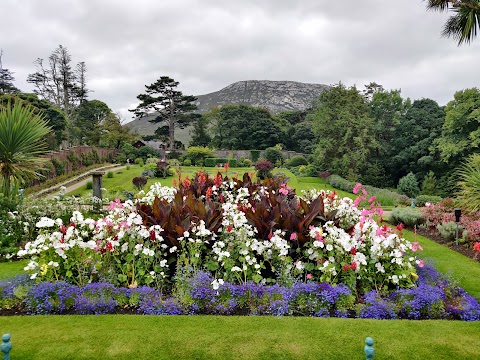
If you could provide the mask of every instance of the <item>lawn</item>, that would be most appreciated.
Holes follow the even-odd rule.
[[[12,359],[21,359],[203,359],[364,359],[363,349],[365,337],[370,336],[375,340],[375,359],[478,359],[480,352],[480,323],[441,321],[408,321],[282,317],[162,316],[107,315],[103,316],[54,316],[0,317],[1,332],[9,332],[12,336]]]

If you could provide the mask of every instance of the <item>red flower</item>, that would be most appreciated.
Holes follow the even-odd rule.
[[[60,230],[60,231],[62,234],[66,234],[67,227],[66,229],[65,225],[61,225]]]
[[[113,247],[113,244],[111,242],[107,242],[105,246],[107,250],[112,251]]]
[[[350,265],[350,269],[354,270],[354,272],[357,268],[357,263],[354,261],[352,261]]]
[[[154,241],[156,240],[156,236],[155,231],[151,230],[150,233],[150,238],[153,242]]]
[[[349,266],[348,264],[344,264],[342,268],[344,272],[345,271],[348,271],[350,267]]]
[[[350,254],[355,255],[356,255],[357,251],[357,249],[353,247],[350,249]]]
[[[233,229],[231,225],[228,225],[227,230],[228,233],[230,233]]]
[[[206,198],[209,199],[212,195],[213,192],[211,187],[209,187],[206,192]]]
[[[476,242],[473,247],[473,250],[479,252],[480,254],[480,242]]]

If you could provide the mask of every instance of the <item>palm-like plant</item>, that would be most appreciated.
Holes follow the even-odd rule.
[[[463,165],[458,172],[459,180],[458,184],[460,189],[458,195],[462,208],[475,212],[480,210],[480,154],[472,154]]]
[[[0,174],[1,180],[0,189],[4,196],[8,198],[15,194],[18,185],[29,178],[37,176],[36,170],[43,160],[37,156],[45,150],[44,138],[51,130],[41,116],[36,111],[33,107],[24,104],[20,101],[16,101],[13,105],[9,102],[4,106],[0,108]]]
[[[442,35],[446,37],[451,37],[458,40],[458,45],[471,42],[477,36],[477,29],[480,29],[480,0],[427,0],[427,8],[431,10],[444,11],[452,10],[456,13],[450,17],[445,24],[443,30]]]

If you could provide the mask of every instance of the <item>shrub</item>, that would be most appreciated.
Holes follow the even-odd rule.
[[[171,166],[179,166],[180,164],[179,160],[177,159],[169,159],[168,162]]]
[[[204,161],[201,159],[197,159],[195,162],[195,166],[199,167],[203,167],[204,165]]]
[[[92,190],[93,188],[93,183],[92,181],[88,181],[86,184],[86,189],[88,190]]]
[[[307,159],[304,158],[306,157],[300,156],[295,156],[290,159],[286,161],[286,165],[288,168],[293,167],[295,167],[303,165],[307,165],[308,163]]]
[[[205,166],[208,167],[214,167],[220,164],[223,166],[224,164],[228,163],[230,167],[237,167],[237,160],[233,158],[206,158],[205,161]]]
[[[250,154],[252,162],[255,163],[259,160],[260,154],[260,150],[250,150]]]
[[[419,206],[425,206],[426,203],[435,204],[443,200],[443,198],[439,196],[431,195],[418,195],[416,198],[416,205]]]
[[[458,173],[460,180],[458,183],[460,190],[458,193],[461,207],[470,211],[475,212],[480,210],[480,154],[474,154],[468,158],[468,159],[462,166]]]
[[[138,191],[143,190],[145,186],[147,183],[147,179],[143,177],[134,177],[132,180],[132,182],[134,186]]]
[[[106,175],[107,178],[113,178],[114,176],[113,172],[112,171],[108,171]]]
[[[419,190],[418,182],[415,176],[411,171],[410,173],[400,179],[397,188],[398,189],[400,193],[404,194],[411,198],[413,198],[420,193],[420,188]]]
[[[134,161],[135,164],[140,165],[141,168],[144,164],[144,160],[141,158],[136,158]],[[148,162],[148,159],[147,160]]]
[[[157,158],[159,155],[159,154],[158,150],[157,150],[152,147],[148,146],[144,146],[138,149],[138,157],[142,158],[145,162],[149,157],[153,157]]]
[[[324,179],[324,183],[325,183],[327,179],[331,176],[331,172],[329,171],[322,171],[318,173],[318,176],[323,179]]]
[[[265,161],[258,161],[255,165],[255,170],[257,170],[257,177],[263,180],[263,179],[267,178],[272,177],[272,175],[271,171],[274,167],[274,165],[270,162],[267,160],[263,160]]]
[[[186,159],[184,160],[183,161],[183,165],[186,166],[191,166],[192,163],[190,159]]]
[[[425,219],[423,215],[419,209],[415,208],[407,207],[397,208],[393,209],[389,218],[389,222],[395,225],[402,223],[407,226],[413,227],[424,223]]]
[[[161,160],[157,157],[150,157],[152,158],[148,158],[145,163],[146,164],[154,164],[156,165],[158,161],[159,161]]]
[[[451,241],[455,240],[456,238],[456,233],[457,225],[455,222],[451,221],[452,222],[448,222],[437,224],[436,228],[439,232],[446,240]],[[462,237],[463,227],[459,225],[459,237]]]
[[[142,177],[149,178],[154,178],[156,175],[156,171],[154,170],[148,169],[144,169],[142,173]]]
[[[207,147],[195,146],[191,146],[186,149],[186,153],[183,156],[184,160],[189,159],[192,163],[196,163],[196,161],[200,160],[204,160],[205,158],[214,157],[215,155],[215,151]]]
[[[269,161],[274,164],[276,164],[278,161],[280,167],[283,161],[283,157],[281,151],[276,148],[272,147],[265,149],[264,152],[264,157]]]
[[[168,176],[174,175],[170,172],[169,167],[170,169],[170,164],[166,161],[162,160],[156,163],[156,171],[155,176],[157,177],[161,177],[165,178]]]
[[[432,196],[437,194],[437,183],[435,175],[433,171],[429,171],[425,177],[424,178],[422,184],[422,191],[421,189],[422,194],[428,195],[432,195]]]

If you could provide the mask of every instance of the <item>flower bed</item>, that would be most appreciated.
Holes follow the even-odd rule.
[[[203,310],[199,304],[192,300],[201,313],[295,314],[303,311],[307,315],[367,315],[356,311],[357,305],[365,306],[361,299],[373,301],[373,292],[385,300],[396,293],[405,303],[410,294],[399,295],[399,291],[419,289],[416,265],[423,266],[423,261],[415,256],[419,246],[402,238],[389,227],[377,225],[372,216],[381,213],[371,196],[367,210],[357,208],[359,201],[367,199],[366,194],[357,200],[339,199],[334,192],[310,191],[299,197],[281,178],[254,182],[246,173],[242,179],[223,178],[220,173],[213,178],[199,171],[193,179],[180,179],[178,188],[167,188],[155,183],[147,194],[136,202],[112,202],[109,213],[101,220],[86,219],[77,211],[68,225],[58,219],[42,218],[38,224],[40,233],[36,240],[28,243],[17,255],[32,258],[26,269],[32,280],[55,282],[52,286],[94,287],[93,283],[106,282],[114,289],[139,289],[147,286],[158,294],[177,294],[166,299],[170,307],[189,288],[188,283],[204,277],[202,291],[221,296],[228,292],[228,299],[219,308]],[[300,311],[290,301],[295,291],[304,294],[305,309]],[[320,293],[326,291],[340,294],[329,306]],[[181,313],[197,312],[181,300]],[[266,297],[268,304],[250,305]],[[210,299],[206,305],[216,303]],[[446,317],[454,316],[445,311]]]

